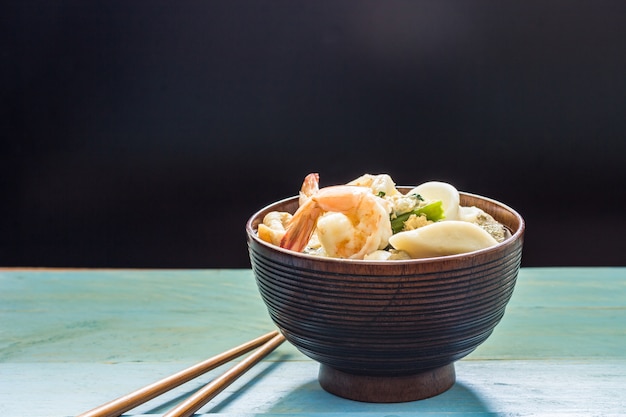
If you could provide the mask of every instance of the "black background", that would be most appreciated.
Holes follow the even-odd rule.
[[[365,173],[390,173],[399,185],[414,184],[433,179],[448,181],[462,190],[497,198],[518,210],[527,220],[524,266],[583,265],[624,265],[624,201],[626,134],[626,11],[625,1],[254,1],[19,1],[5,5],[1,14],[2,56],[0,266],[144,267],[249,267],[243,224],[254,211],[271,202],[297,193],[304,175],[319,171],[323,186],[343,182]]]

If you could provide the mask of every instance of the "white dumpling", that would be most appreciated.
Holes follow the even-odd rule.
[[[471,252],[490,247],[499,243],[487,232],[476,224],[455,220],[438,222],[416,229],[397,233],[390,238],[389,242],[395,249],[405,251],[413,258],[422,258],[451,255]]]
[[[458,190],[450,184],[443,182],[435,181],[431,181],[422,184],[416,187],[409,192],[408,195],[414,194],[416,193],[422,196],[426,201],[442,201],[445,218],[444,220],[458,220],[459,216],[460,196]]]

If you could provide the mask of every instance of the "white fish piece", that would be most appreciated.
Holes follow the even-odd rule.
[[[419,185],[407,193],[407,195],[414,194],[418,194],[428,201],[442,201],[442,205],[444,210],[445,220],[458,220],[459,216],[460,196],[458,191],[455,187],[448,183],[437,181],[430,181]]]
[[[377,250],[373,252],[372,252],[364,257],[364,260],[383,261],[389,260],[392,254],[388,251],[382,250]]]
[[[395,249],[405,251],[413,258],[422,258],[452,255],[471,252],[493,246],[499,243],[490,234],[480,227],[472,223],[458,220],[450,220],[433,223],[414,230],[400,232],[389,238],[389,242]]]
[[[387,196],[393,196],[401,193],[396,189],[396,185],[390,175],[386,174],[381,174],[375,175],[369,174],[365,174],[347,183],[347,185],[352,185],[370,188],[374,195],[378,195],[382,192]]]
[[[478,217],[485,214],[483,210],[474,206],[469,207],[459,207],[459,220],[474,223],[478,223]]]

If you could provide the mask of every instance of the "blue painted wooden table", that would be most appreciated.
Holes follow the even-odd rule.
[[[0,269],[0,417],[59,417],[74,416],[274,329],[258,294],[251,270],[74,270]],[[626,268],[524,268],[520,273],[515,291],[504,318],[490,338],[473,353],[456,364],[457,383],[446,393],[427,400],[393,404],[370,404],[341,399],[323,391],[317,383],[318,366],[286,342],[200,410],[199,414],[229,416],[327,416],[351,414],[358,416],[625,416],[626,408]],[[159,416],[232,366],[227,364],[131,411],[124,415]]]

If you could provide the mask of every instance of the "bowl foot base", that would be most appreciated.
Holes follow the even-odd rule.
[[[357,375],[344,372],[322,364],[319,371],[319,382],[323,389],[332,394],[348,399],[365,402],[385,403],[402,402],[420,400],[439,395],[452,387],[456,379],[454,363],[420,373],[411,375],[392,377]]]

